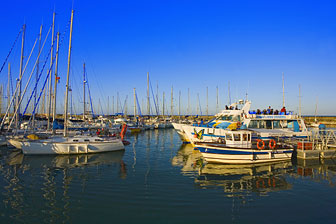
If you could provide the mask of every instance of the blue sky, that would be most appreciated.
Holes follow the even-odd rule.
[[[174,113],[178,112],[179,91],[181,91],[181,111],[185,114],[187,107],[187,89],[190,89],[191,110],[195,114],[198,102],[196,94],[199,94],[203,114],[206,114],[206,87],[209,87],[209,114],[216,113],[216,85],[219,89],[219,107],[223,108],[228,102],[228,82],[230,82],[231,96],[232,100],[244,98],[247,92],[253,109],[269,107],[280,108],[282,104],[282,72],[284,72],[286,105],[288,109],[298,112],[299,106],[299,84],[301,88],[302,114],[314,114],[316,102],[318,98],[318,113],[324,115],[336,115],[335,89],[336,55],[336,4],[332,1],[160,1],[14,1],[3,2],[0,11],[1,38],[0,45],[0,63],[2,64],[21,26],[25,22],[27,26],[25,55],[28,57],[42,22],[44,26],[43,37],[45,37],[52,21],[52,11],[56,11],[56,29],[63,33],[69,20],[72,7],[75,11],[74,20],[71,77],[75,105],[74,112],[81,113],[82,91],[82,63],[86,63],[90,86],[96,113],[100,100],[105,114],[107,113],[107,95],[110,99],[110,114],[112,110],[112,97],[116,98],[118,93],[123,104],[127,95],[128,114],[133,112],[133,88],[136,88],[140,105],[146,98],[146,75],[149,71],[155,94],[157,83],[159,87],[159,101],[162,109],[162,93],[165,92],[166,100],[165,104],[170,107],[171,85],[174,89]],[[69,32],[66,32],[60,51],[60,74],[61,78],[58,107],[61,113],[63,105]],[[19,68],[20,45],[18,41],[9,60],[13,65],[12,75],[17,77]],[[0,82],[7,86],[7,66],[0,75]],[[51,41],[48,37],[41,61],[43,62]],[[27,68],[25,76],[29,76],[34,59]]]

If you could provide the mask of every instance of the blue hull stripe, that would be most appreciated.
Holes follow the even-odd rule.
[[[214,149],[203,147],[197,147],[197,150],[198,148],[200,152],[205,153],[219,154],[236,155],[256,155],[267,154],[270,152],[256,151],[258,152],[248,151],[239,151],[238,149],[236,150],[218,149]],[[289,153],[294,152],[291,150],[287,150],[285,151],[280,152],[274,151],[270,153],[274,154],[278,154]]]

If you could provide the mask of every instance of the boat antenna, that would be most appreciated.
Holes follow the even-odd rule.
[[[282,81],[283,95],[283,107],[285,107],[285,96],[284,83],[284,71],[282,74]]]

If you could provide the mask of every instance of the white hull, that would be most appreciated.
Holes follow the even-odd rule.
[[[89,141],[91,142],[82,142],[60,141],[52,141],[54,140],[44,141],[37,140],[31,141],[23,141],[11,139],[9,143],[18,148],[21,147],[23,154],[32,155],[60,154],[84,154],[105,152],[123,150],[124,146],[121,140],[117,139],[108,141],[95,142]]]
[[[212,163],[217,163],[240,164],[263,163],[275,162],[278,161],[290,160],[292,156],[293,151],[294,150],[290,148],[273,150],[263,150],[249,149],[225,148],[219,148],[203,145],[197,146],[197,147],[206,161]]]
[[[182,127],[183,125],[184,124],[173,123],[172,124],[174,128],[177,132],[180,138],[183,142],[187,142],[189,143],[190,141],[188,137],[184,131]]]

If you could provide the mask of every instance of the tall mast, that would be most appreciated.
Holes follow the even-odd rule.
[[[55,17],[56,13],[54,11],[53,16],[52,30],[51,45],[51,49],[50,70],[50,74],[48,79],[49,83],[49,91],[48,108],[48,121],[47,128],[49,131],[50,127],[50,116],[51,112],[52,92],[52,77],[51,72],[52,74],[52,68],[54,56],[53,55],[54,35]]]
[[[199,97],[199,93],[197,93],[197,97],[198,101],[197,106],[197,115],[201,114],[199,113],[200,107],[200,103],[199,105],[200,102]]]
[[[26,24],[23,25],[22,38],[21,52],[20,69],[19,80],[20,80],[18,84],[19,84],[19,90],[17,98],[17,103],[16,107],[18,107],[17,113],[16,116],[16,128],[18,128],[19,119],[20,109],[20,105],[18,105],[21,98],[21,87],[23,71],[23,67],[24,53],[24,48],[25,36]]]
[[[301,88],[299,84],[299,117],[301,117],[302,116],[301,111]]]
[[[115,114],[114,109],[114,96],[112,96],[112,114],[114,115]]]
[[[36,71],[35,84],[36,86],[38,82],[39,68],[39,58],[41,57],[38,57],[36,67]],[[41,40],[43,25],[40,26],[39,40],[38,52],[40,55],[41,47]],[[32,127],[35,128],[35,114],[36,113],[32,114]],[[33,109],[36,103],[37,97],[37,91],[35,91],[34,96],[34,100]]]
[[[178,108],[179,118],[181,115],[180,111],[181,103],[180,105],[181,97],[181,91],[179,91],[179,110]]]
[[[7,93],[7,109],[10,105],[10,88],[11,72],[11,66],[9,62],[8,65],[8,78]]]
[[[162,114],[164,118],[165,112],[165,92],[163,92],[163,102],[162,100],[163,104],[163,111]]]
[[[85,109],[86,104],[85,93],[86,93],[85,88],[86,83],[85,76],[85,71],[86,73],[85,66],[85,62],[83,65],[83,121],[85,121],[85,115],[86,107]]]
[[[206,98],[207,107],[206,112],[208,117],[208,86],[206,89],[206,94],[207,100]]]
[[[134,87],[134,120],[136,120],[136,112],[137,114],[136,108],[137,110],[136,105],[136,90]]]
[[[318,101],[318,97],[316,97],[316,102],[315,113],[315,122],[317,122],[317,118],[316,117],[317,117],[317,113]]]
[[[147,98],[146,96],[147,100],[147,113],[149,116],[150,112],[150,107],[149,100],[150,102],[149,91],[149,72],[147,72]]]
[[[116,109],[116,113],[119,113],[119,94],[117,91],[117,100]]]
[[[190,115],[190,92],[188,87],[188,115]]]
[[[285,107],[285,95],[284,82],[284,73],[282,73],[282,81],[283,95],[283,107]]]
[[[216,113],[220,112],[219,111],[219,106],[218,93],[218,85],[216,88],[216,96],[217,94],[216,101]]]
[[[73,16],[74,12],[72,9],[71,16],[70,33],[69,43],[68,56],[67,76],[66,86],[65,101],[64,119],[64,137],[68,136],[67,135],[67,129],[68,123],[67,125],[68,117],[68,99],[69,81],[70,68],[71,56],[71,49],[72,39],[73,21]]]
[[[229,102],[229,105],[231,105],[231,101],[230,88],[230,80],[228,83],[228,96],[229,100],[228,98]]]
[[[110,113],[109,109],[110,105],[109,96],[107,96],[107,115],[110,115]]]
[[[158,82],[157,83],[157,90],[156,99],[156,103],[158,110],[158,114],[157,114],[158,116],[160,112],[159,111],[159,95]]]
[[[55,75],[54,91],[53,100],[54,100],[53,105],[53,121],[57,120],[56,119],[56,107],[57,87],[57,80],[59,79],[58,74],[58,63],[59,47],[59,40],[60,34],[61,33],[57,32],[57,43],[56,50],[55,67],[55,72],[54,77]],[[53,133],[57,132],[55,131],[57,130],[53,130]]]
[[[173,87],[172,85],[171,92],[171,116],[173,116]]]

